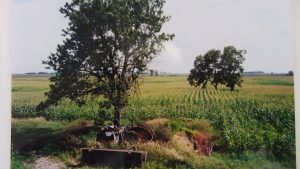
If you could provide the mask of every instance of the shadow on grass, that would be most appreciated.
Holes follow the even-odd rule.
[[[59,140],[62,133],[60,129],[54,129],[49,127],[45,128],[28,127],[19,129],[15,128],[12,128],[11,135],[12,133],[12,145],[14,150],[24,154],[35,152],[39,154],[48,154],[60,150],[59,144]]]
[[[85,145],[87,137],[91,137],[90,135],[94,134],[97,129],[93,126],[80,122],[73,122],[65,124],[61,122],[48,121],[41,119],[34,119],[30,120],[22,120],[12,123],[11,136],[12,134],[12,144],[13,150],[22,154],[40,154],[45,155],[56,154],[66,150],[71,150],[75,148],[80,148]]]

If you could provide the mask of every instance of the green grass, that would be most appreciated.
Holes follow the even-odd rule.
[[[261,80],[263,81],[259,81],[258,84],[265,85],[275,85],[290,86],[294,86],[294,83],[292,82],[287,81],[273,80]]]
[[[25,160],[21,158],[23,157],[17,154],[18,153],[13,152],[11,155],[11,168],[14,169],[21,169],[25,168],[23,162],[24,164],[23,160]]]
[[[19,151],[13,150],[11,153],[11,162],[10,160],[11,169],[28,169],[33,167],[33,165],[35,158],[29,155],[23,155],[18,152]]]
[[[215,158],[222,159],[226,164],[228,166],[231,168],[248,169],[256,169],[260,168],[269,169],[276,169],[291,168],[295,168],[296,164],[295,165],[295,160],[291,161],[288,162],[290,163],[284,163],[280,162],[279,163],[277,159],[271,157],[267,157],[263,152],[253,152],[245,151],[247,152],[239,153],[231,153],[221,154],[217,153],[213,155]]]
[[[13,87],[12,90],[12,92],[30,92],[43,91],[47,90],[47,88],[43,88],[39,89],[41,88],[29,87]]]
[[[54,121],[47,122],[41,118],[36,118],[38,119],[17,120],[13,120],[12,123],[12,127],[11,131],[12,137],[12,145],[14,150],[18,152],[26,153],[30,153],[33,150],[37,150],[41,151],[45,153],[47,152],[54,151],[57,149],[56,144],[58,140],[61,133],[62,128],[64,127],[63,123]]]
[[[14,120],[12,124],[12,133],[14,152],[12,158],[12,165],[16,168],[29,168],[33,165],[35,157],[28,152],[33,151],[38,151],[39,154],[54,156],[62,160],[69,166],[77,166],[81,169],[86,169],[101,168],[96,166],[83,166],[77,165],[80,161],[80,147],[94,147],[93,142],[95,139],[95,130],[83,130],[92,124],[90,121],[74,121],[70,123],[66,122],[52,121],[47,121],[41,118],[34,118],[36,119]],[[206,169],[217,168],[234,168],[238,169],[243,168],[265,168],[269,169],[276,168],[295,168],[295,161],[293,156],[290,157],[289,161],[285,161],[287,158],[279,160],[262,152],[247,151],[241,152],[214,152],[212,156],[208,157],[197,154],[186,146],[186,140],[182,140],[184,137],[184,133],[173,135],[170,141],[166,143],[161,143],[157,142],[147,143],[137,145],[140,150],[144,150],[148,152],[147,162],[141,167],[145,169],[156,168],[168,169],[175,168],[188,168],[195,169],[202,168]],[[58,141],[65,137],[65,133],[72,135],[79,140],[84,144],[78,146],[72,147],[68,150],[65,146],[70,145],[74,146],[74,142],[67,138],[69,142],[62,144]],[[182,123],[183,127],[188,124]]]
[[[153,149],[144,148],[149,152],[149,161],[142,167],[147,168],[248,168],[295,168],[295,148],[294,91],[292,77],[280,76],[245,77],[243,87],[232,93],[223,86],[216,90],[210,85],[207,90],[202,90],[189,86],[186,80],[186,76],[174,76],[152,77],[146,76],[141,79],[141,93],[140,97],[132,96],[128,106],[124,108],[122,119],[123,124],[160,118],[171,119],[170,127],[173,131],[180,132],[191,130],[184,124],[191,120],[204,119],[210,123],[219,136],[222,150],[214,153],[212,157],[200,157],[196,154],[186,152],[176,146],[172,143],[168,143],[168,148],[159,144],[153,145]],[[58,157],[69,164],[80,159],[79,148],[83,146],[95,146],[95,129],[75,135],[70,131],[81,129],[81,121],[88,121],[91,125],[98,113],[98,105],[103,100],[88,101],[87,105],[80,107],[68,100],[64,100],[57,106],[53,106],[42,112],[36,112],[35,107],[39,102],[45,99],[44,93],[48,90],[49,81],[47,76],[13,76],[12,101],[12,115],[14,119],[12,123],[12,143],[14,148],[19,154],[14,160],[16,166],[21,165],[24,159],[18,157],[30,157],[29,152],[33,150],[39,150],[43,153]],[[114,110],[108,109],[104,118],[105,123],[111,121]],[[173,156],[168,156],[165,152],[174,153]],[[282,161],[287,159],[291,159],[288,164]],[[36,117],[44,116],[47,120]],[[75,146],[73,151],[70,145]],[[167,160],[158,160],[163,158]]]
[[[264,85],[281,86],[294,86],[293,77],[287,76],[262,76],[260,77],[254,77],[250,78],[252,79],[251,83],[253,84]]]

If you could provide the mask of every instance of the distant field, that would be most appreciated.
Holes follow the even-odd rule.
[[[196,89],[190,86],[186,80],[187,76],[144,76],[140,80],[141,97],[155,96],[166,95],[182,94],[186,94]],[[243,88],[236,88],[241,92],[246,92],[250,94],[293,94],[293,77],[289,76],[248,76],[244,78]],[[12,90],[13,94],[20,92],[30,92],[37,97],[49,89],[49,84],[50,84],[48,76],[26,75],[18,75],[12,77]],[[227,90],[223,87],[221,87],[221,90]],[[213,89],[210,86],[209,91]]]
[[[226,147],[226,152],[262,151],[269,157],[263,157],[262,160],[267,160],[267,166],[259,166],[263,168],[294,168],[295,162],[294,158],[295,150],[295,126],[294,93],[293,78],[288,76],[250,76],[244,77],[244,82],[242,87],[233,92],[223,86],[216,90],[210,85],[207,90],[202,90],[190,86],[186,80],[187,76],[159,76],[155,77],[145,76],[140,79],[140,96],[131,96],[129,104],[123,111],[122,120],[123,124],[160,118],[164,118],[172,120],[179,124],[189,120],[205,119],[209,121],[212,126],[219,134],[221,140],[220,144]],[[92,101],[88,101],[86,105],[80,107],[68,100],[64,100],[56,107],[52,106],[43,112],[36,112],[35,107],[39,102],[45,99],[44,92],[48,91],[50,83],[47,76],[13,76],[12,81],[12,115],[13,119],[24,118],[45,117],[50,122],[43,122],[36,125],[42,127],[44,123],[51,126],[53,123],[66,124],[70,121],[77,120],[94,120],[98,115],[98,106],[104,98],[102,98]],[[229,168],[240,168],[241,166],[254,165],[256,169],[258,167],[254,159],[250,159],[250,162],[245,162],[244,156],[237,156],[244,162],[228,162],[235,158],[219,152],[213,159],[227,161]],[[24,128],[32,121],[31,119],[19,121],[17,120],[13,122],[13,135],[23,135],[22,131],[18,134],[19,129]],[[284,167],[279,164],[268,161],[273,155],[280,158],[284,157],[291,159],[291,163]],[[110,122],[113,116],[113,110],[106,110],[106,115],[102,117],[106,122]],[[56,131],[56,125],[53,126],[53,131]],[[250,154],[251,158],[257,156]],[[190,157],[186,157],[189,162]]]
[[[154,111],[152,112],[147,112],[148,116],[152,117],[156,114],[159,116],[156,109],[161,108],[171,110],[175,107],[182,107],[182,112],[176,112],[176,114],[187,113],[183,111],[192,111],[201,105],[210,103],[223,102],[228,100],[245,99],[255,100],[267,104],[271,105],[276,103],[292,107],[294,107],[294,97],[293,78],[288,76],[263,76],[259,77],[255,76],[251,77],[245,77],[242,88],[237,88],[237,92],[230,92],[226,87],[221,87],[217,91],[210,85],[207,90],[202,90],[190,86],[186,80],[186,76],[159,76],[155,77],[145,76],[140,79],[140,96],[133,96],[127,109],[132,110],[132,108],[137,108],[139,112],[146,107],[148,111]],[[44,93],[49,90],[49,76],[19,75],[12,78],[12,101],[13,117],[35,117],[37,114],[34,109],[39,102],[45,99]],[[89,102],[87,107],[80,108],[71,102],[66,101],[64,104],[54,108],[56,112],[51,112],[53,116],[57,113],[57,116],[67,116],[62,113],[65,112],[70,116],[69,119],[84,118],[92,118],[96,112],[98,107],[97,105],[98,101]],[[49,118],[57,119],[61,117],[53,117],[49,116]],[[125,109],[125,117],[127,111]]]

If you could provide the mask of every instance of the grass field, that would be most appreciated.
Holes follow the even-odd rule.
[[[140,145],[140,148],[149,151],[149,160],[142,168],[278,168],[295,168],[295,140],[294,97],[293,78],[286,76],[261,76],[245,77],[243,87],[234,92],[230,92],[227,88],[221,87],[217,90],[210,86],[205,91],[189,86],[186,80],[186,76],[161,76],[155,77],[143,76],[140,81],[140,95],[131,97],[129,104],[124,110],[122,120],[123,124],[140,121],[167,119],[165,127],[167,128],[163,134],[171,138],[165,143],[149,143],[149,145]],[[58,106],[49,108],[43,112],[36,112],[35,107],[39,102],[45,99],[44,94],[48,89],[49,84],[48,77],[42,76],[13,76],[12,87],[12,132],[13,154],[12,162],[21,168],[32,163],[35,157],[31,152],[38,150],[42,153],[58,158],[71,165],[80,159],[79,147],[92,147],[95,143],[95,131],[91,130],[81,135],[67,135],[68,131],[88,126],[93,126],[93,122],[98,115],[98,105],[102,102],[102,98],[92,101],[81,107],[68,100],[62,101]],[[211,157],[202,156],[187,150],[187,147],[180,147],[180,139],[186,128],[192,129],[189,123],[201,123],[201,120],[206,120],[218,139],[216,148]],[[107,110],[103,118],[107,124],[112,120],[112,110]],[[59,144],[66,138],[74,142],[66,144]],[[85,166],[81,168],[91,168]]]

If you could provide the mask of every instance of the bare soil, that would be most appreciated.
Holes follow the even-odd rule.
[[[67,168],[65,164],[63,162],[56,159],[54,159],[50,157],[44,156],[40,156],[42,157],[38,157],[36,161],[35,160],[34,169],[63,169]]]

